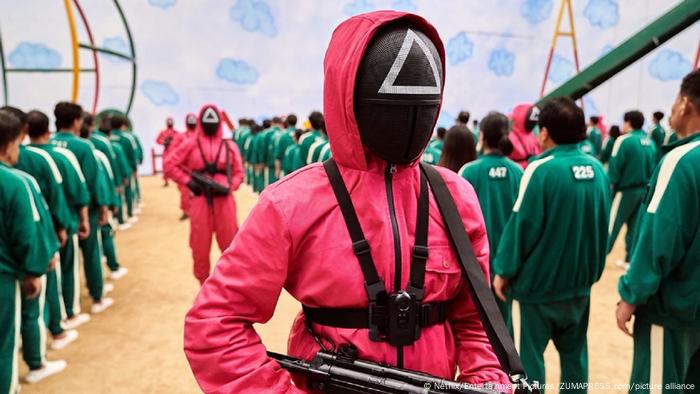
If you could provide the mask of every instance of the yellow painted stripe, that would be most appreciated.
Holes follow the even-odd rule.
[[[71,98],[72,102],[77,102],[79,88],[80,68],[79,49],[79,45],[76,26],[71,3],[71,0],[64,0],[64,1],[70,33],[72,50],[73,68],[73,75],[72,94]]]
[[[664,330],[663,326],[653,325],[651,327],[650,340],[650,372],[649,370],[650,381],[649,394],[662,393],[661,389],[663,382],[663,372],[664,350]]]

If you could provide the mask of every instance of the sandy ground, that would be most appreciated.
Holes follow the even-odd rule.
[[[115,299],[115,305],[80,328],[80,339],[63,351],[49,351],[48,359],[65,359],[69,364],[65,372],[34,385],[23,385],[22,393],[198,393],[198,387],[192,376],[182,350],[183,318],[198,290],[198,285],[191,273],[191,258],[187,243],[189,226],[187,222],[179,222],[177,189],[173,185],[163,189],[160,177],[146,177],[141,180],[145,206],[137,224],[128,231],[120,232],[116,239],[120,262],[130,270],[129,274],[115,283],[115,290],[110,296]],[[626,384],[631,367],[632,340],[617,330],[614,320],[614,308],[617,301],[616,282],[622,272],[613,262],[623,254],[622,245],[618,242],[601,280],[593,289],[589,334],[590,382]],[[272,351],[285,352],[288,329],[300,305],[287,294],[283,293],[272,320],[268,324],[255,326],[266,344]],[[236,195],[239,219],[241,223],[255,203],[256,197],[249,189],[243,187]],[[548,384],[557,385],[559,373],[558,355],[551,343],[546,352]],[[83,288],[82,303],[84,310],[90,306],[87,293]],[[220,252],[214,248],[213,262]],[[22,364],[21,375],[27,372]],[[547,393],[558,392],[555,388]]]

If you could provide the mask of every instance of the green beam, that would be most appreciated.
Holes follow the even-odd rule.
[[[580,98],[641,58],[700,19],[700,0],[684,0],[668,12],[645,27],[582,71],[542,98],[539,103],[558,97],[568,96],[575,100]]]
[[[4,53],[4,49],[2,43],[2,37],[0,33],[0,66],[2,69],[3,91],[4,105],[8,105],[8,90],[7,81],[6,66]]]
[[[117,52],[107,48],[99,47],[87,44],[82,43],[78,45],[80,48],[87,49],[101,53],[112,55],[123,59],[128,61],[132,61],[133,59],[129,56],[119,52]]]

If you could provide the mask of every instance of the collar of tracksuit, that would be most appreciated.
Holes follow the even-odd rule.
[[[697,140],[700,140],[700,131],[698,131],[686,137],[664,146],[661,149],[666,153],[678,147]]]

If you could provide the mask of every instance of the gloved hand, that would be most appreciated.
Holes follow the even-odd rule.
[[[199,196],[203,194],[203,190],[201,186],[198,182],[193,179],[191,179],[187,184],[187,186],[192,193],[196,196]]]

